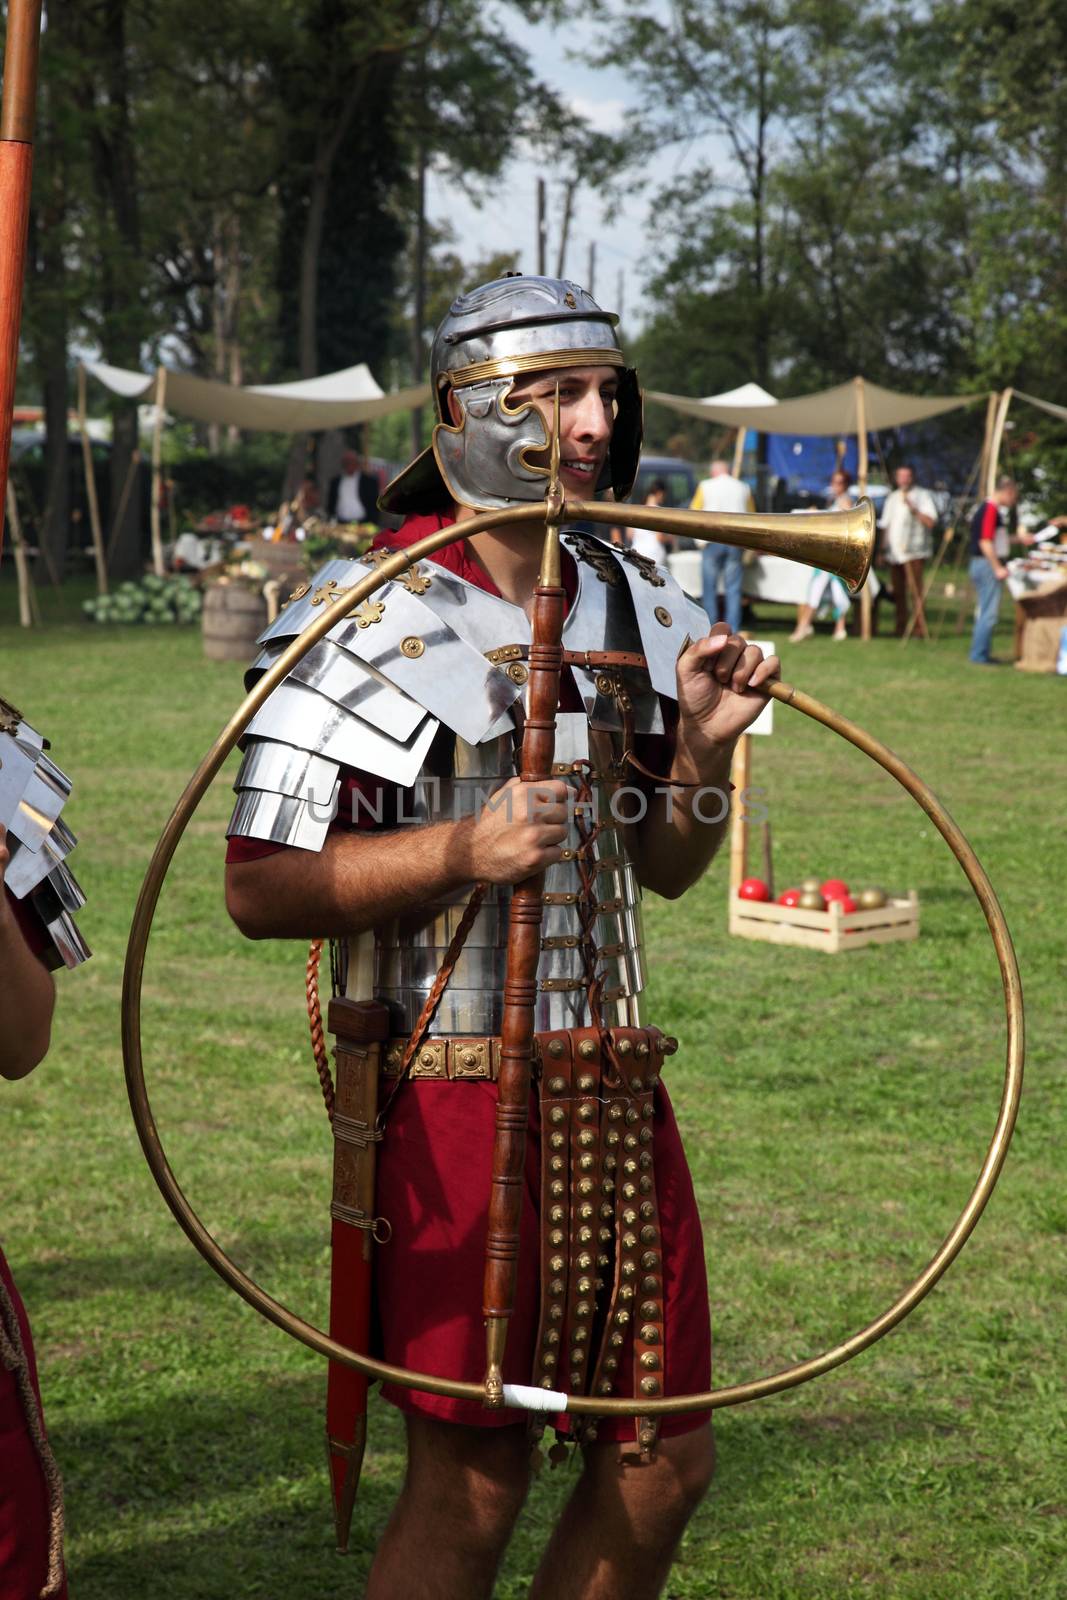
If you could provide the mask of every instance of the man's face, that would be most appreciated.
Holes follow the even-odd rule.
[[[341,466],[342,474],[346,476],[350,476],[355,474],[358,468],[359,462],[359,457],[354,451],[348,450],[342,453],[341,460]]]
[[[1005,486],[999,490],[999,496],[1002,504],[1008,508],[1014,507],[1017,503],[1018,499],[1018,488],[1015,484]]]
[[[532,403],[541,415],[548,435],[552,434],[556,387],[558,382],[560,403],[560,477],[564,489],[582,498],[591,498],[606,460],[614,423],[618,373],[612,366],[573,368],[534,376],[515,383],[505,403],[511,411],[523,404]]]
[[[914,483],[914,475],[911,467],[901,467],[896,470],[895,482],[898,488],[906,492],[912,488]]]

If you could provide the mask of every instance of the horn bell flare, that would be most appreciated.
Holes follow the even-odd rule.
[[[563,509],[564,519],[628,527],[642,527],[658,532],[753,549],[821,569],[842,579],[853,594],[863,587],[871,567],[876,535],[875,511],[871,502],[863,497],[855,507],[846,511],[797,514],[783,513],[722,513],[600,502],[568,502]]]

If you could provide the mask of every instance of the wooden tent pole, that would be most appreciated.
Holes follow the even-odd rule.
[[[17,580],[20,625],[27,628],[40,621],[39,611],[26,546],[21,527],[14,487],[9,478],[6,485],[6,505],[7,521],[11,529]]]
[[[857,484],[861,498],[867,491],[869,465],[868,456],[867,414],[864,378],[857,376],[854,381],[856,407],[857,465]],[[872,601],[869,577],[860,592],[861,630],[861,639],[868,642],[872,636]]]
[[[166,382],[166,369],[161,364],[157,369],[155,392],[156,411],[151,454],[152,471],[151,494],[151,536],[153,569],[157,576],[164,576],[164,567],[161,526],[162,476],[161,471],[163,422],[165,406]]]
[[[97,581],[98,595],[108,594],[107,569],[91,446],[87,423],[87,376],[83,363],[78,363],[78,415],[86,489]]]
[[[736,478],[740,478],[743,466],[743,462],[746,434],[746,429],[742,427],[738,429],[736,434],[732,468],[732,475]]]
[[[1006,387],[1001,394],[996,414],[986,465],[986,475],[983,487],[984,498],[991,498],[995,490],[999,467],[999,459],[1007,416],[1014,390],[1010,387]]]
[[[990,391],[988,396],[977,484],[978,494],[985,497],[989,472],[988,468],[991,445],[1000,396],[996,391]]]
[[[0,133],[0,246],[0,504],[5,503],[16,380],[31,187],[33,140],[42,0],[9,0],[6,31]],[[0,527],[0,552],[3,535]]]
[[[750,784],[751,766],[751,734],[743,733],[739,738],[735,747],[730,778],[733,788],[730,839],[729,902],[731,911],[736,902],[738,889],[747,874],[748,858],[748,822],[745,813],[746,802],[743,798]]]

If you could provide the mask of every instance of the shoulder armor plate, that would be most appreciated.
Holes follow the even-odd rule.
[[[57,960],[70,968],[82,963],[90,953],[72,917],[86,898],[66,862],[77,841],[60,814],[72,789],[70,780],[47,754],[48,742],[11,707],[0,700],[0,822],[7,827],[10,858],[4,883],[15,899],[26,902],[48,936]]]

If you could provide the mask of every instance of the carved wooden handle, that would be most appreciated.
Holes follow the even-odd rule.
[[[484,1279],[484,1311],[487,1321],[486,1405],[499,1406],[503,1404],[502,1367],[507,1327],[515,1300],[537,983],[541,936],[543,871],[516,884],[511,903],[502,1027],[502,1039]],[[561,644],[565,596],[562,587],[539,585],[534,596],[528,701],[520,770],[523,781],[536,782],[551,776],[563,654]]]

